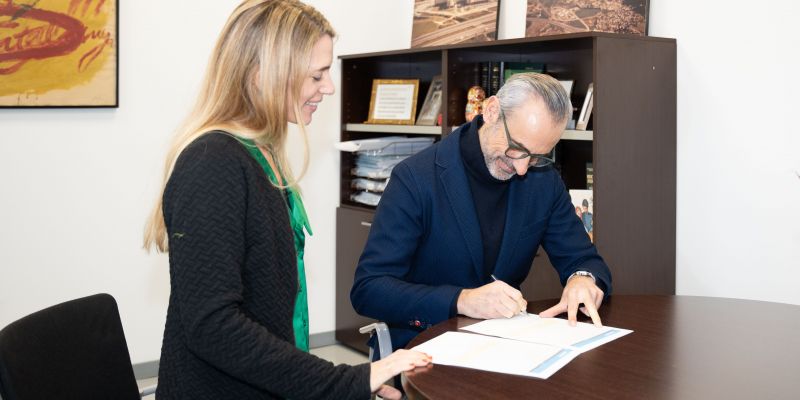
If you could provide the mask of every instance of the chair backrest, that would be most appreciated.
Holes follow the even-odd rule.
[[[32,314],[12,323],[0,331],[0,392],[3,400],[70,399],[140,399],[116,302],[109,294],[98,294],[59,304]]]

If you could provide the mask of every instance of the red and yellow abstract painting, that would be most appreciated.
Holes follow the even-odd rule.
[[[0,107],[117,107],[117,0],[0,0]]]

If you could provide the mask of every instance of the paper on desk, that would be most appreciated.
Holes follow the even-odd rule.
[[[432,356],[434,364],[448,365],[546,379],[581,353],[571,348],[561,348],[557,346],[511,340],[497,337],[452,331],[447,332],[413,348],[413,350],[424,352]]]
[[[485,320],[461,329],[481,334],[527,342],[544,344],[557,346],[563,348],[570,348],[582,353],[631,333],[631,330],[611,327],[596,327],[592,324],[578,322],[576,327],[569,326],[568,321],[560,318],[542,318],[534,314],[525,314],[506,319],[497,319]]]
[[[569,326],[567,320],[556,318],[542,318],[536,315],[521,315],[508,319],[495,319],[482,321],[459,329],[477,333],[447,332],[413,348],[431,355],[435,364],[449,365],[546,379],[580,354],[628,334],[632,330],[610,327],[596,327],[592,324],[578,323],[576,327]]]

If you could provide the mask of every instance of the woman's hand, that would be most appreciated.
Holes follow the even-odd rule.
[[[396,389],[382,384],[400,373],[411,370],[418,367],[424,367],[431,363],[432,359],[428,354],[415,351],[401,349],[396,351],[387,357],[378,361],[371,363],[370,382],[371,391],[387,399],[400,398],[400,392]]]

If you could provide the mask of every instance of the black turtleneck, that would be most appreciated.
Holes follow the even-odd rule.
[[[483,258],[484,280],[489,281],[499,254],[506,218],[509,182],[496,179],[490,173],[486,165],[483,153],[480,146],[478,131],[484,122],[480,114],[471,123],[469,129],[460,136],[459,146],[479,223],[483,246]]]

